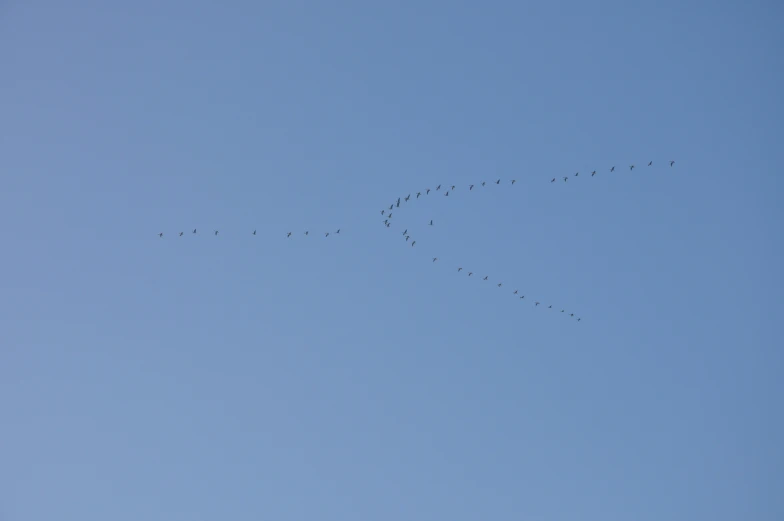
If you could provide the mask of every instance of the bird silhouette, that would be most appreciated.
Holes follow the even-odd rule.
[[[489,280],[488,279],[488,276],[486,276],[482,279],[485,281]]]
[[[381,215],[384,215],[385,214],[385,210],[381,210]]]
[[[179,235],[180,237],[183,236],[184,232],[181,231],[180,233],[179,231]]]
[[[441,185],[439,185],[441,184],[437,185],[436,191],[440,190]]]
[[[325,237],[328,237],[329,236],[329,232],[326,232],[325,235]]]
[[[452,191],[454,191],[455,187],[455,185],[452,185],[451,188]]]
[[[568,181],[568,177],[564,176],[566,177],[563,177],[564,182],[567,182]]]
[[[497,286],[500,288],[502,285],[502,283],[498,283]]]
[[[195,228],[192,233],[195,234],[197,233],[197,231]]]
[[[409,240],[410,236],[408,235],[406,235],[405,238],[406,242]]]
[[[445,196],[448,196],[449,195],[449,191],[446,191],[445,194]]]
[[[411,247],[412,246],[413,247],[415,245],[416,241],[412,241]]]
[[[305,230],[304,235],[308,236],[309,232],[307,230],[306,232]]]
[[[421,195],[421,192],[417,192],[416,196],[417,200]]]
[[[334,233],[339,234],[340,233],[340,229],[336,229],[338,230]]]
[[[511,182],[512,185],[514,185],[516,181],[516,180],[513,179]]]
[[[457,271],[459,272],[462,271],[463,268],[461,267],[459,267]]]
[[[217,236],[219,232],[220,231],[216,230],[214,232],[215,236]]]
[[[472,276],[473,272],[469,272],[468,275],[468,276]]]
[[[535,301],[535,307],[539,305],[541,303],[537,301],[536,303]]]
[[[556,178],[553,178],[551,181],[551,183],[554,183],[556,180]]]
[[[257,234],[255,229],[252,233],[252,235],[256,236],[255,235]]]
[[[428,188],[426,190],[426,195],[428,195],[431,190]]]
[[[406,229],[401,233],[404,235],[406,235],[407,231],[407,229]]]
[[[595,170],[593,171],[592,171],[591,175],[594,176],[595,176],[596,172]]]
[[[409,201],[410,197],[410,193],[408,196],[406,196],[405,200],[406,202]]]
[[[676,162],[671,160],[670,163],[671,168],[674,164]]]
[[[161,238],[163,237],[163,232],[161,232],[158,234],[160,239]]]
[[[575,177],[578,176],[579,176],[579,172],[577,172],[576,174],[575,172]]]
[[[433,260],[433,262],[437,261],[437,257],[434,257]]]
[[[516,290],[512,293],[516,295],[518,294],[518,290]]]
[[[431,225],[432,227],[433,223],[433,219],[432,221],[431,219],[429,225]]]
[[[577,320],[578,322],[581,321],[581,318],[578,318]]]
[[[292,232],[288,232],[287,234],[287,238],[289,238],[292,234]]]
[[[519,297],[520,299],[524,299],[526,297],[524,295]]]
[[[549,308],[547,309],[552,309],[552,305],[551,305],[547,307]]]
[[[394,204],[392,205],[390,205],[389,210],[392,210],[394,206]]]
[[[630,165],[630,171],[634,169],[635,165]]]
[[[486,183],[485,182],[484,180],[482,183],[481,183],[483,187],[484,187]]]
[[[652,166],[652,161],[650,161],[647,166]]]
[[[500,180],[499,178],[496,182],[497,185],[500,184]]]
[[[613,166],[610,170],[610,172],[613,172],[615,168],[615,166]]]
[[[473,189],[474,185],[473,184],[469,186],[469,190],[471,191]]]

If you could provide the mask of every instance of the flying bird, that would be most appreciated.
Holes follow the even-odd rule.
[[[421,192],[417,192],[416,197],[417,198],[419,198],[421,196]]]
[[[406,235],[405,238],[406,242],[409,240],[410,236],[408,235]]]
[[[446,191],[445,194],[445,196],[448,196],[449,195],[449,191]]]
[[[630,171],[634,169],[635,165],[630,165]]]
[[[394,204],[392,205],[390,205],[389,210],[392,210],[394,206]]]
[[[406,235],[407,231],[407,229],[403,231],[402,234],[405,235]]]
[[[652,166],[652,162],[651,160],[648,164],[648,166]]]
[[[572,313],[571,312],[570,317],[574,317],[574,314]]]
[[[197,233],[197,231],[195,228],[192,233],[195,234]]]
[[[564,182],[567,182],[568,181],[568,177],[564,176],[566,177],[563,177]]]
[[[484,187],[486,183],[485,182],[484,180],[482,183],[483,188]]]
[[[410,193],[407,197],[406,195],[405,201],[407,202],[410,198]]]
[[[512,185],[515,184],[516,180],[513,179],[511,182]]]
[[[390,227],[390,223],[386,223],[386,227]]]
[[[381,215],[384,215],[385,214],[385,210],[381,210]]]
[[[328,237],[329,236],[329,232],[326,232],[325,235],[325,237]]]
[[[455,187],[455,185],[452,185],[451,188],[452,191],[454,191]]]
[[[553,178],[551,181],[551,183],[554,183],[556,180],[556,178]]]
[[[516,290],[512,293],[516,295],[518,294],[518,290]]]
[[[292,232],[288,232],[287,234],[287,238],[289,238],[292,234]]]
[[[463,268],[461,267],[459,267],[457,271],[459,272],[462,271]]]
[[[523,299],[525,298],[525,296],[521,296],[518,298]]]
[[[412,246],[413,247],[415,245],[416,241],[412,241],[411,247]]]
[[[339,234],[340,233],[340,229],[339,229],[334,233]]]
[[[672,161],[670,161],[670,166],[672,167],[675,161],[670,160]]]
[[[181,231],[180,233],[179,231],[179,235],[180,237],[183,236],[184,232]]]
[[[535,301],[535,307],[539,305],[541,303],[537,301],[536,303]]]
[[[593,171],[592,171],[591,175],[594,176],[595,176],[596,172],[595,170]]]
[[[552,307],[552,305],[548,306],[548,309],[551,309]]]
[[[469,186],[469,190],[472,190],[474,186],[473,184]]]
[[[390,220],[392,217],[392,213],[391,213],[387,216]]]
[[[576,174],[575,172],[575,177],[578,176],[579,176],[579,172],[577,172]]]
[[[500,180],[499,178],[496,182],[497,185],[500,184]]]
[[[308,231],[305,231],[304,234],[305,235],[307,236],[309,233]]]
[[[215,230],[214,233],[216,236],[217,236],[219,232],[217,231],[219,230]]]
[[[161,238],[163,237],[163,232],[161,232],[158,234],[160,239]]]
[[[502,283],[498,283],[497,286],[500,288],[502,285]]]
[[[389,220],[387,218],[384,222],[385,225],[388,224]]]
[[[252,235],[254,235],[255,237],[256,233],[256,231],[255,229],[252,233]]]
[[[397,207],[399,207],[400,204],[399,199],[395,205]]]
[[[578,322],[581,321],[581,318],[578,318],[577,320]]]
[[[432,227],[433,223],[433,219],[432,221],[431,219],[429,225],[431,225]]]
[[[469,271],[468,276],[472,276],[472,274],[474,273],[470,272]]]
[[[436,189],[437,191],[440,190],[441,185],[439,184]]]
[[[427,189],[426,190],[426,195],[428,195],[431,190],[429,188]]]
[[[615,166],[613,166],[610,170],[610,172],[613,172],[615,168]]]
[[[399,205],[400,201],[400,199],[398,196],[396,203],[397,204]]]
[[[437,257],[434,257],[433,260],[433,262],[437,261]]]
[[[482,279],[486,281],[487,279],[488,281],[488,276],[486,276]]]

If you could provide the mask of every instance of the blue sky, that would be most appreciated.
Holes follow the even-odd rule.
[[[775,2],[386,2],[4,2],[0,8],[0,215],[3,223],[0,292],[0,520],[432,520],[778,520],[784,518],[784,467],[780,328],[782,312],[782,131],[781,6]],[[457,191],[406,203],[386,229],[379,211],[397,198],[440,183]],[[467,185],[499,178],[503,184],[469,192]],[[418,245],[411,249],[400,234],[407,227]],[[566,318],[557,307],[574,311],[583,321]],[[548,180],[581,172],[567,183]]]

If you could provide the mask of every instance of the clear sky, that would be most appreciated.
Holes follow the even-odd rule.
[[[435,520],[770,521],[784,519],[784,420],[782,416],[782,207],[782,3],[771,1],[556,2],[10,1],[0,3],[0,432],[0,520],[117,521],[271,520],[366,521]],[[402,204],[387,229],[379,212],[397,198],[440,183],[458,189]],[[468,185],[500,178],[503,183],[468,192]]]

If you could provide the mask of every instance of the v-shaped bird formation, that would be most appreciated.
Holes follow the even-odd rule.
[[[489,178],[469,183],[463,187],[452,184],[435,184],[435,190],[429,187],[411,192],[394,200],[390,205],[380,210],[383,225],[387,228],[391,228],[393,216],[404,206],[429,199],[431,195],[442,194],[445,198],[460,192],[472,193],[492,185],[511,188],[517,183],[517,179]],[[544,305],[541,300],[526,298],[525,292],[515,287],[510,290],[507,284],[499,280],[492,280],[489,274],[481,275],[477,272],[456,266],[457,273],[483,284],[493,284],[501,293],[507,293],[521,302],[527,302],[535,308],[558,310],[565,316],[580,322],[581,318],[563,308],[548,303]],[[341,228],[320,232],[313,230],[281,231],[279,237],[290,240],[296,238],[307,238],[321,235],[325,238],[340,236]],[[194,236],[205,233],[215,237],[219,237],[220,230],[213,229],[203,232],[195,228],[188,231],[182,230],[174,233],[174,237]],[[583,178],[593,178],[602,173],[615,174],[617,164],[601,170],[592,170],[584,174]],[[549,181],[552,185],[560,179],[565,183],[580,178],[580,171],[568,175],[552,177]],[[414,248],[418,243],[406,227],[402,232],[405,243]],[[258,229],[244,231],[250,237],[258,236]],[[431,263],[435,265],[443,265],[438,256],[433,256]],[[647,170],[654,167],[654,161],[648,161],[643,168]],[[633,173],[636,168],[635,164],[629,164],[627,172]],[[663,164],[674,167],[675,161],[669,160]],[[435,226],[434,220],[430,219],[425,225]],[[164,239],[164,232],[157,232],[158,237]]]

